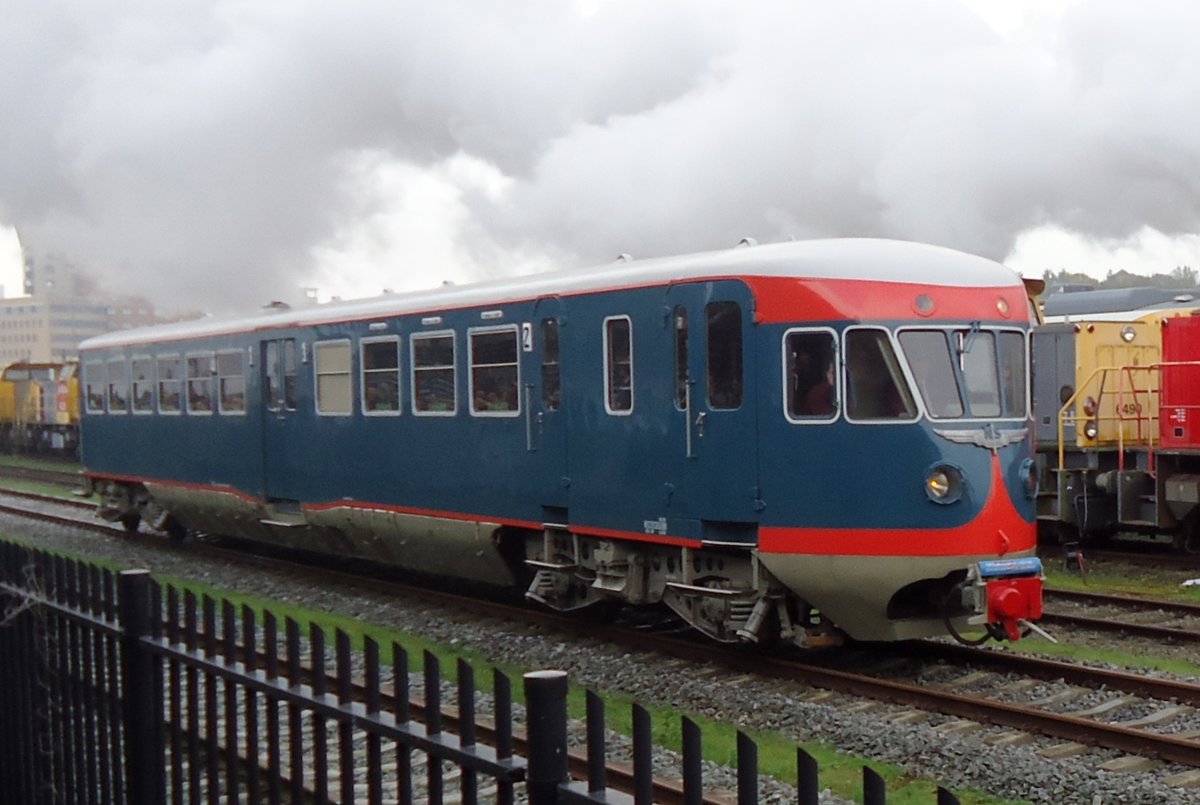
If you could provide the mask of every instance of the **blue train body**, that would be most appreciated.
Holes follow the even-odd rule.
[[[634,604],[665,603],[701,630],[721,640],[781,638],[812,645],[844,632],[862,639],[894,639],[981,624],[1009,632],[1040,615],[1040,573],[988,581],[978,561],[1031,555],[1034,546],[1027,377],[1028,319],[1020,280],[1001,266],[948,250],[888,241],[822,241],[757,247],[298,310],[276,310],[234,321],[182,324],[102,336],[84,343],[83,459],[108,517],[178,533],[190,528],[375,559],[437,574],[528,586],[530,597],[566,610],[611,599]],[[959,401],[949,414],[934,414],[935,389],[921,385],[916,364],[927,345],[946,354],[941,392]],[[822,411],[806,411],[823,355],[833,363]],[[992,364],[975,360],[989,344]]]

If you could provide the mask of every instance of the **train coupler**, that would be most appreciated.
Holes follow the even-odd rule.
[[[1049,638],[1049,635],[1034,623],[1042,617],[1043,609],[1042,591],[1044,578],[1040,559],[1036,557],[980,561],[976,566],[977,579],[986,591],[986,618],[989,630],[998,637],[1005,637],[1013,641],[1019,640],[1024,630],[1031,630]]]

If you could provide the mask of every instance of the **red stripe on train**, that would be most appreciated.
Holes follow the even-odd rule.
[[[964,319],[1016,324],[1029,323],[1028,302],[1023,287],[1018,285],[986,288],[945,286],[878,281],[747,276],[744,280],[755,295],[756,322],[765,323],[840,320],[848,318],[897,319]],[[933,307],[928,308],[917,302],[920,296],[926,296]]]
[[[759,546],[762,553],[813,555],[900,556],[1004,555],[1034,548],[1036,544],[1036,526],[1016,510],[1004,484],[998,457],[992,454],[992,483],[988,499],[978,517],[963,526],[947,529],[836,529],[762,526],[759,536]]]

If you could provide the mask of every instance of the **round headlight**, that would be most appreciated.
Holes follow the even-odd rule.
[[[950,493],[950,481],[945,472],[936,470],[927,477],[926,484],[929,494],[936,499],[943,499]]]
[[[1087,439],[1092,440],[1097,437],[1099,428],[1096,420],[1089,420],[1084,427],[1084,434]]]
[[[1093,416],[1097,413],[1098,407],[1098,403],[1093,397],[1089,396],[1085,401],[1083,407],[1084,414],[1089,417]]]
[[[927,473],[924,485],[926,494],[932,502],[942,504],[950,504],[961,498],[964,485],[963,475],[958,468],[950,465],[943,464],[932,467]]]

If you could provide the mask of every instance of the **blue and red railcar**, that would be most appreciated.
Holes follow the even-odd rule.
[[[1001,264],[950,250],[906,242],[848,239],[755,246],[299,309],[276,309],[238,320],[193,322],[111,334],[84,342],[83,460],[108,517],[177,533],[194,529],[376,560],[438,575],[524,586],[531,598],[564,610],[600,603],[665,604],[703,632],[719,640],[784,640],[812,646],[841,638],[888,640],[986,627],[993,636],[1014,638],[1041,615],[1041,570],[1036,556],[1028,372],[1030,313],[1022,281]]]

